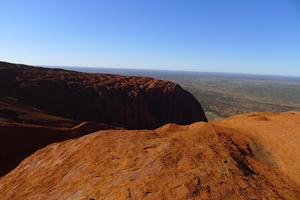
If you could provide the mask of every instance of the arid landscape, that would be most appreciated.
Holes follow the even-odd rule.
[[[0,142],[1,154],[0,162],[4,163],[0,169],[1,176],[19,163],[21,159],[41,147],[54,142],[76,137],[98,130],[109,129],[155,129],[167,123],[189,124],[198,121],[207,121],[205,115],[199,102],[189,93],[184,90],[178,85],[168,81],[164,81],[143,77],[130,77],[107,74],[90,74],[58,69],[51,69],[0,62],[0,113],[1,133],[3,138]]]
[[[213,73],[187,72],[156,70],[144,70],[122,69],[94,68],[64,67],[67,69],[73,69],[88,72],[96,72],[111,73],[127,75],[148,76],[164,80],[170,80],[181,85],[185,89],[195,96],[202,105],[207,117],[209,120],[220,119],[239,114],[253,112],[266,112],[270,111],[275,112],[296,111],[300,111],[300,77],[294,77],[272,76],[237,74]]]
[[[300,137],[300,113],[297,106],[297,88],[298,80],[294,80],[295,93],[290,93],[286,104],[280,104],[287,96],[280,98],[275,94],[272,100],[272,87],[267,94],[256,98],[266,98],[264,103],[257,104],[255,108],[270,109],[263,106],[266,102],[273,101],[274,110],[277,101],[281,107],[275,110],[286,109],[290,112],[254,112],[238,115],[233,111],[224,110],[227,98],[222,98],[223,91],[221,87],[207,87],[208,93],[201,93],[205,90],[203,82],[207,85],[214,85],[208,80],[221,81],[210,77],[201,81],[199,75],[190,82],[185,80],[183,75],[170,79],[176,82],[184,81],[183,87],[173,82],[146,77],[113,75],[105,73],[87,73],[58,69],[37,67],[0,62],[0,116],[1,152],[0,156],[1,168],[0,189],[1,199],[17,200],[22,199],[130,199],[287,199],[296,200],[300,198],[300,151],[299,147]],[[238,84],[239,78],[236,85],[228,82],[228,97],[234,93],[249,101],[257,94],[239,93],[245,87],[250,88],[254,82],[252,78],[247,85]],[[238,108],[247,108],[240,112],[253,111],[253,101],[248,108],[244,102],[232,101],[232,106],[237,104]],[[204,89],[193,93],[199,99],[208,104],[202,107],[195,97],[184,89],[192,91],[200,86]],[[204,111],[215,112],[219,119],[207,121]],[[273,80],[263,79],[258,87],[264,88],[268,83],[274,85]],[[209,97],[211,90],[219,88],[219,93]],[[164,79],[171,75],[147,75]],[[292,87],[291,79],[287,81],[282,87]],[[214,110],[204,109],[220,108],[222,114]],[[218,107],[214,99],[224,103]],[[228,115],[235,115],[228,118],[220,120]],[[240,89],[232,89],[238,85]]]
[[[300,200],[300,0],[253,0],[249,1],[233,0],[150,0],[91,0],[87,1],[67,0],[0,0],[0,107],[0,200]]]

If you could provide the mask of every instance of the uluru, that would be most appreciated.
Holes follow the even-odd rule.
[[[176,83],[147,77],[127,76],[99,73],[86,73],[55,68],[48,68],[1,62],[0,67],[0,128],[1,146],[0,189],[1,199],[157,199],[300,199],[300,166],[298,145],[300,141],[300,113],[295,111],[278,113],[272,112],[255,112],[208,122],[201,104],[188,92]]]
[[[164,81],[151,78],[95,73],[82,73],[74,71],[38,67],[4,62],[0,62],[0,131],[2,139],[0,141],[0,162],[3,163],[0,168],[0,175],[3,175],[15,167],[23,159],[38,149],[52,143],[81,136],[98,130],[113,129],[154,129],[167,123],[188,124],[198,121],[207,121],[203,110],[199,102],[189,93],[176,84],[169,81]]]
[[[110,74],[92,73],[84,73],[59,69],[54,69],[29,66],[4,62],[0,62],[0,103],[4,101],[8,106],[0,113],[2,117],[13,121],[31,123],[39,125],[47,125],[47,123],[34,119],[38,108],[45,118],[50,115],[75,121],[95,121],[128,129],[154,129],[167,123],[187,124],[198,121],[207,121],[206,117],[200,104],[194,97],[180,86],[169,81],[164,81],[146,77],[124,76]],[[20,115],[16,112],[21,109],[28,114]],[[8,105],[9,104],[20,106],[20,109]],[[48,124],[53,122],[53,116]],[[32,108],[35,109],[33,113]]]
[[[300,198],[300,167],[299,158],[300,154],[298,146],[300,139],[300,112],[287,112],[285,113],[252,113],[233,117],[225,120],[212,122],[198,122],[188,125],[168,124],[154,130],[102,130],[82,137],[48,145],[48,146],[37,151],[26,159],[15,169],[0,179],[0,191],[2,199],[164,199],[292,199],[296,200]]]
[[[247,0],[206,1],[196,0],[94,0],[90,1],[64,0],[0,0],[0,200],[300,200],[300,23],[299,0]]]

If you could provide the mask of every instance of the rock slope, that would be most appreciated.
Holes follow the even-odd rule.
[[[142,77],[130,77],[107,74],[93,74],[57,69],[42,68],[4,62],[0,62],[0,98],[9,98],[22,104],[29,106],[42,111],[48,115],[57,116],[75,121],[95,121],[119,127],[123,127],[127,129],[154,129],[164,124],[168,123],[187,124],[198,121],[207,121],[204,113],[200,104],[193,96],[178,85],[171,82]],[[12,115],[13,119],[9,118],[11,120],[20,120],[18,116]],[[36,124],[37,122],[33,120],[31,122]]]
[[[200,122],[184,126],[169,124],[155,130],[111,130],[98,132],[78,138],[50,145],[38,151],[26,159],[14,170],[0,179],[0,193],[2,199],[296,199],[300,199],[300,154],[298,145],[300,141],[300,112],[289,112],[287,113],[255,113],[238,116],[221,121],[217,121],[208,123]]]
[[[0,62],[0,164],[0,177],[18,165],[20,161],[38,149],[52,143],[81,136],[95,131],[123,127],[127,129],[135,129],[146,128],[153,129],[163,124],[170,122],[181,124],[186,124],[197,121],[207,121],[201,106],[193,96],[174,83],[141,77],[129,77],[106,74],[92,74],[56,69],[43,68],[11,63]],[[73,128],[81,123],[80,127]]]
[[[36,125],[42,126],[55,127],[62,127],[62,128],[66,127],[70,128],[75,126],[79,124],[80,122],[62,117],[58,116],[52,115],[44,111],[25,104],[21,102],[18,99],[10,97],[0,97],[0,123],[4,124],[7,123],[16,123]]]
[[[50,144],[56,142],[64,141],[65,140],[75,138],[100,130],[113,129],[118,129],[108,125],[95,122],[83,122],[78,125],[71,128],[55,128],[51,127],[34,125],[21,123],[17,123],[3,122],[0,121],[0,138],[1,136],[0,145],[0,176],[2,176],[14,168],[25,158],[37,150]]]

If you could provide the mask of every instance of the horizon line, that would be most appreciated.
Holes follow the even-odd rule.
[[[295,78],[300,79],[300,75],[289,75],[273,74],[253,73],[234,72],[214,71],[205,71],[189,70],[185,70],[169,69],[165,69],[149,68],[145,68],[125,67],[114,67],[94,66],[80,66],[76,65],[72,66],[66,65],[60,65],[56,66],[52,65],[35,65],[33,66],[56,67],[75,68],[83,68],[102,69],[106,69],[125,70],[131,70],[150,71],[157,71],[174,72],[197,73],[202,73],[219,74],[238,75],[242,75],[261,76],[279,77],[286,78]]]
[[[150,68],[149,67],[145,68],[138,68],[130,66],[122,67],[115,67],[109,66],[111,67],[97,66],[88,66],[68,65],[61,65],[35,64],[28,64],[16,62],[6,61],[0,60],[0,62],[4,62],[16,64],[20,64],[38,67],[42,67],[59,68],[59,67],[64,68],[84,68],[103,69],[130,70],[136,70],[145,71],[149,70],[156,71],[177,72],[182,72],[189,73],[187,72],[193,73],[191,72],[198,73],[204,73],[219,74],[238,75],[242,75],[261,76],[279,77],[286,78],[300,78],[300,75],[292,75],[272,74],[254,73],[234,72],[214,71],[209,71],[187,70],[168,69],[164,69]]]

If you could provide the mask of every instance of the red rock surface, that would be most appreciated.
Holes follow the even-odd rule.
[[[0,98],[0,122],[5,123],[22,123],[36,125],[54,127],[58,128],[59,127],[66,127],[71,128],[79,124],[79,122],[74,120],[72,120],[57,116],[49,114],[43,110],[37,109],[31,106],[25,104],[14,98],[10,98],[4,97],[5,98]]]
[[[300,112],[289,112],[287,113],[256,113],[238,116],[221,121],[217,121],[208,123],[200,122],[184,126],[169,124],[155,130],[113,130],[101,131],[78,138],[50,145],[38,151],[26,159],[14,170],[0,179],[0,189],[1,199],[128,199],[287,199],[300,199],[300,164],[299,160],[300,154],[298,145],[300,141]]]
[[[142,77],[130,77],[106,74],[95,74],[83,73],[58,69],[41,68],[23,65],[0,62],[0,98],[12,98],[22,104],[41,110],[48,115],[57,116],[75,121],[95,121],[119,127],[123,127],[127,129],[153,129],[167,123],[187,124],[198,121],[206,121],[206,117],[199,103],[193,96],[178,85],[171,82]]]
[[[107,125],[94,122],[84,122],[72,128],[57,128],[42,126],[20,123],[0,122],[0,138],[1,136],[0,145],[0,176],[5,174],[14,168],[25,158],[39,149],[46,146],[51,143],[58,142],[78,137],[100,130],[113,129],[118,129]]]

